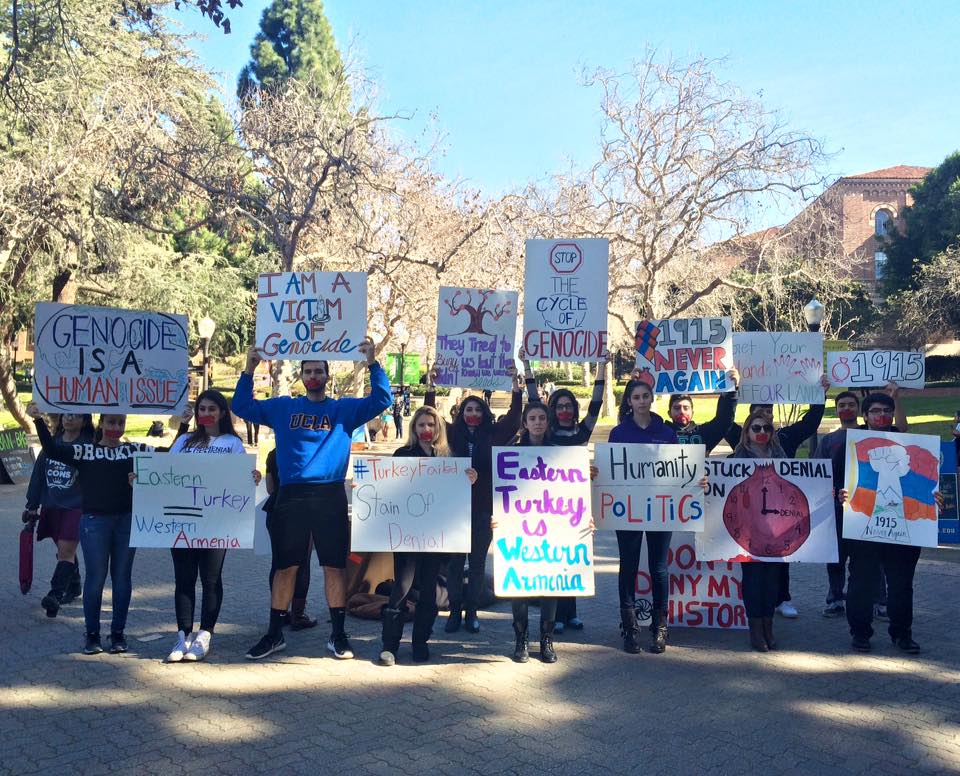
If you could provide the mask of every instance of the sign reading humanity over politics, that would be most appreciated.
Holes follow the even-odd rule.
[[[704,474],[704,449],[703,445],[611,443],[595,445],[594,464],[599,471],[593,482],[593,511],[598,530],[689,531],[702,531],[705,508],[703,489],[698,484]]]
[[[525,248],[524,325],[523,346],[530,360],[554,360],[576,362],[598,361],[607,354],[607,328],[609,247],[607,239],[594,239],[576,240],[526,240]]]
[[[743,629],[747,627],[739,565],[731,562],[701,562],[696,559],[693,533],[674,532],[668,554],[669,597],[668,612],[669,625],[698,628]],[[650,622],[653,609],[652,600],[652,584],[649,572],[642,564],[636,579],[636,605],[638,620],[643,624]]]
[[[256,455],[175,453],[136,453],[134,457],[133,516],[130,547],[240,549],[253,549],[256,511],[255,495],[256,488],[252,475],[257,463]]]
[[[843,514],[843,538],[935,548],[938,542],[938,514],[934,496],[938,483],[940,463],[940,439],[934,436],[851,429],[847,431],[846,468],[846,488],[849,495]]]
[[[267,360],[302,360],[309,359],[359,361],[365,358],[357,349],[367,332],[367,274],[359,272],[292,272],[260,274],[258,284],[256,331],[256,344]]]
[[[437,385],[488,390],[511,390],[513,381],[507,370],[513,365],[517,319],[518,292],[452,287],[440,287],[437,326],[436,353]]]
[[[466,473],[471,463],[469,458],[441,457],[394,457],[357,455],[353,457],[353,499],[351,530],[351,550],[361,552],[443,552],[468,553],[471,547],[470,482]]]
[[[740,372],[739,401],[743,404],[822,404],[826,398],[820,381],[823,373],[823,336],[817,333],[765,332],[736,332],[733,336],[734,365]]]
[[[827,563],[839,560],[834,507],[832,469],[829,460],[707,458],[710,491],[707,500],[706,524],[703,532],[696,535],[696,553],[700,561],[750,561]]]
[[[43,412],[142,414],[181,414],[187,402],[189,379],[187,320],[185,316],[142,311],[51,303],[37,303],[35,323],[35,362],[33,398]]]
[[[493,519],[497,524],[493,534],[494,590],[496,595],[504,597],[526,597],[594,595],[593,553],[590,504],[590,468],[588,451],[582,447],[494,447],[493,452]]]
[[[840,352],[827,352],[827,376],[833,384],[846,387],[881,387],[892,381],[904,388],[924,389],[925,383],[925,363],[924,356],[921,352],[875,350],[869,351],[852,351],[847,350]]]
[[[654,385],[654,393],[713,393],[729,391],[734,387],[728,383],[726,372],[733,366],[733,349],[730,317],[714,317],[710,318],[650,320],[638,321],[635,328],[636,364],[641,373],[640,379]]]

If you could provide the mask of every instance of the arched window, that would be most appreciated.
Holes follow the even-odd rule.
[[[891,211],[886,209],[879,209],[875,215],[875,235],[879,237],[883,237],[888,235],[892,222],[893,216]]]
[[[878,280],[882,280],[885,275],[885,269],[887,261],[887,257],[885,253],[881,251],[877,251],[874,255],[875,273],[875,278]]]

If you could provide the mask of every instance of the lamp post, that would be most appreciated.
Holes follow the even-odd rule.
[[[203,363],[202,361],[203,390],[208,390],[210,386],[210,343],[216,329],[216,324],[214,320],[207,316],[198,321],[198,331],[201,341],[202,353]]]
[[[803,311],[807,326],[809,332],[819,332],[825,313],[824,305],[814,298],[804,306]]]

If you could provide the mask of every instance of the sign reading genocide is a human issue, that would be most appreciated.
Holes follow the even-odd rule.
[[[494,585],[495,595],[506,597],[567,596],[594,595],[594,569],[590,501],[590,468],[588,451],[582,447],[495,447],[493,451],[493,520],[496,524],[493,535]]]
[[[136,453],[134,457],[133,508],[130,547],[175,548],[253,549],[256,505],[255,500],[256,486],[252,475],[257,463],[256,455],[247,454],[201,455],[186,453]]]
[[[606,355],[608,334],[608,285],[609,245],[607,239],[589,239],[527,240],[525,244],[525,265],[523,346],[529,359],[577,362],[598,361]]]
[[[734,364],[740,374],[738,398],[741,404],[822,404],[826,398],[820,381],[823,374],[823,336],[818,333],[768,332],[735,332],[733,336]]]
[[[33,461],[28,446],[27,434],[22,429],[16,428],[0,432],[0,483],[11,484],[21,484],[29,482],[33,468]]]
[[[52,303],[37,303],[35,322],[35,362],[33,398],[42,411],[59,413],[180,414],[187,404],[189,379],[188,346],[188,322],[186,316],[152,312]]]
[[[902,388],[923,389],[925,385],[925,363],[924,354],[919,352],[874,350],[868,351],[846,351],[827,352],[827,376],[833,384],[850,388],[867,387],[881,387],[892,381]]]
[[[733,367],[733,344],[730,317],[710,317],[708,318],[645,320],[635,323],[636,366],[641,372],[640,379],[652,384],[656,394],[687,393],[691,394],[724,392],[733,389],[727,378],[727,371]]]
[[[705,511],[704,492],[699,484],[704,472],[704,445],[694,445],[598,443],[595,447],[594,463],[598,473],[593,482],[593,510],[598,530],[687,531],[702,531]]]
[[[390,457],[371,455],[357,455],[352,458],[353,490],[351,533],[351,550],[359,552],[404,552],[469,553],[471,546],[470,483],[466,470],[472,465],[469,458],[447,457]]]
[[[309,359],[355,361],[365,360],[358,348],[366,335],[367,323],[367,274],[360,272],[290,272],[260,274],[258,284],[256,330],[256,344],[266,360],[305,360]]]

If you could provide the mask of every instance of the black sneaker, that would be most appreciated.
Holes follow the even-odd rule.
[[[852,646],[855,651],[865,653],[871,651],[871,645],[869,637],[863,636],[852,636]]]
[[[339,634],[331,637],[327,644],[327,649],[334,654],[337,659],[351,659],[355,657],[346,634]]]
[[[87,634],[85,645],[83,649],[83,654],[90,655],[99,654],[103,652],[103,648],[101,644],[101,638],[99,633]]]
[[[276,652],[284,650],[286,646],[282,631],[275,636],[269,633],[265,635],[246,653],[245,657],[250,660],[258,660],[266,657]]]
[[[903,651],[909,654],[918,654],[921,650],[920,646],[909,636],[902,636],[896,639],[893,639],[894,643]]]
[[[112,632],[110,636],[111,645],[109,651],[110,653],[115,654],[124,653],[128,651],[127,641],[123,632]]]

